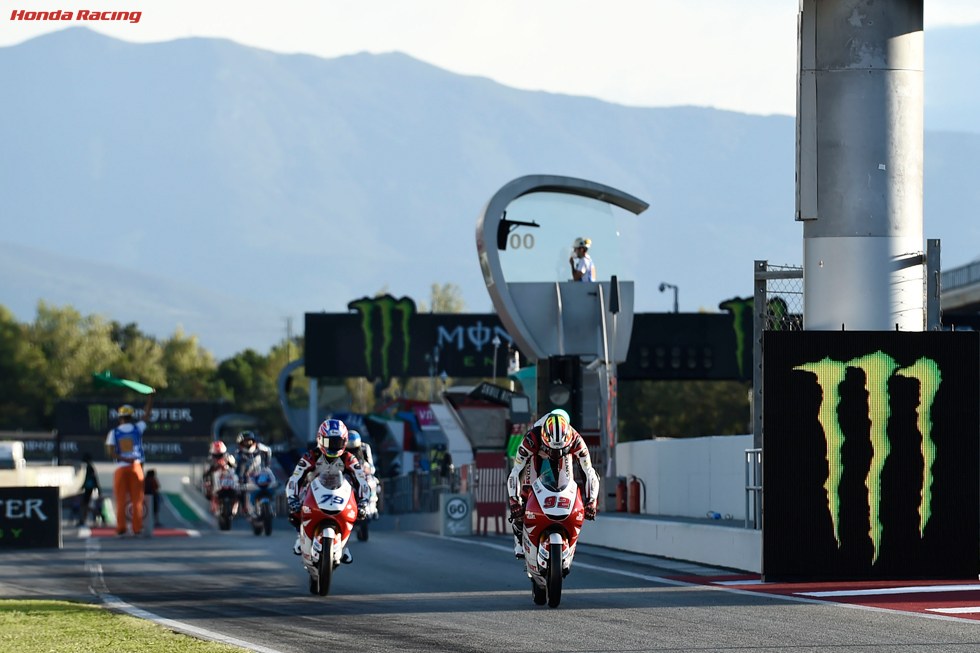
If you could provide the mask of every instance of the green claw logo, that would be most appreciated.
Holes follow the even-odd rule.
[[[88,412],[89,422],[90,428],[94,431],[102,431],[108,428],[108,406],[104,405],[88,405]]]
[[[736,357],[739,373],[743,377],[745,377],[745,344],[747,340],[745,316],[750,316],[754,301],[751,297],[741,299],[737,297],[720,303],[719,308],[728,312],[732,315],[733,327],[736,339]],[[747,320],[750,330],[752,322]]]
[[[881,475],[891,450],[891,444],[887,431],[891,410],[888,382],[894,375],[918,380],[919,402],[917,409],[917,427],[922,437],[921,448],[924,464],[919,510],[919,531],[922,536],[931,515],[932,470],[936,457],[936,445],[932,438],[932,425],[931,412],[942,377],[935,360],[923,357],[908,367],[900,367],[892,357],[880,351],[845,362],[835,361],[828,357],[817,362],[807,363],[793,368],[813,375],[822,392],[822,397],[817,418],[825,436],[828,473],[825,489],[836,541],[839,549],[841,543],[839,529],[840,504],[839,487],[844,468],[841,453],[845,438],[839,422],[838,409],[840,401],[839,386],[844,380],[847,368],[861,369],[865,377],[865,389],[868,393],[868,415],[870,422],[870,438],[873,454],[865,482],[870,510],[869,532],[874,548],[873,565],[878,559],[883,528],[880,521]]]
[[[399,324],[403,342],[403,354],[401,364],[401,373],[407,372],[409,364],[410,338],[410,320],[417,310],[413,300],[407,297],[397,299],[388,294],[375,298],[364,298],[350,302],[347,307],[361,314],[365,348],[364,352],[368,378],[376,376],[373,366],[375,339],[374,316],[376,312],[380,315],[381,327],[381,346],[380,350],[381,362],[380,376],[386,380],[390,378],[389,359],[390,348],[393,340],[393,312],[400,312]]]

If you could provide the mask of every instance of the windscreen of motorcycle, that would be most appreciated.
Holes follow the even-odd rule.
[[[351,498],[352,488],[341,475],[339,486],[334,479],[335,475],[326,471],[311,483],[311,491],[319,509],[326,513],[338,513],[347,505]]]
[[[533,491],[541,509],[548,518],[557,521],[561,521],[567,518],[575,506],[577,495],[577,484],[573,481],[569,481],[561,490],[557,491],[550,489],[543,484],[540,476],[532,486]]]

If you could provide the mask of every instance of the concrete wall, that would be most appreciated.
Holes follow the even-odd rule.
[[[578,542],[637,553],[659,556],[756,573],[761,572],[761,531],[706,524],[696,524],[639,517],[629,517],[600,514],[594,523],[585,523]]]
[[[646,514],[705,518],[709,510],[736,519],[745,519],[745,450],[753,447],[752,435],[740,435],[661,440],[650,440],[617,444],[616,450],[616,467],[619,475],[635,475],[646,483]]]

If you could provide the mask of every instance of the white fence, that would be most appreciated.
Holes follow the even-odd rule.
[[[753,447],[753,435],[740,435],[642,441],[617,444],[616,449],[616,473],[621,476],[635,475],[646,484],[646,514],[705,518],[709,512],[719,513],[726,519],[745,520],[745,450]]]

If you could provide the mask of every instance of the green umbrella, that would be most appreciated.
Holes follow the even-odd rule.
[[[110,371],[107,370],[103,373],[93,373],[96,387],[107,387],[111,386],[128,388],[142,394],[151,394],[155,392],[153,388],[149,386],[135,381],[113,377]]]

